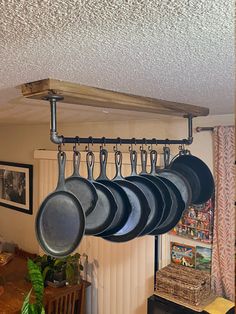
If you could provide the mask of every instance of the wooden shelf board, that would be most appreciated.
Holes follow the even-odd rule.
[[[189,114],[196,116],[205,116],[209,114],[209,109],[207,108],[186,104],[162,100],[141,96],[116,92],[69,82],[52,79],[51,78],[42,80],[24,84],[20,86],[23,97],[34,99],[40,99],[45,96],[50,92],[56,94],[63,95],[64,97],[63,103],[83,105],[90,107],[97,107],[104,108],[125,110],[159,114],[178,116],[185,116]]]

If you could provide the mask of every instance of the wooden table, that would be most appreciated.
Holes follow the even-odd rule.
[[[27,273],[27,260],[21,257],[15,256],[8,264],[0,267],[0,275],[3,279],[4,283],[4,291],[0,298],[0,314],[13,314],[20,313],[24,298],[30,290],[32,285],[24,279]],[[56,288],[50,287],[46,287],[44,291],[44,303],[46,307],[48,300],[55,297],[62,292],[63,289],[67,289],[67,287]],[[91,284],[83,280],[82,284],[87,287]]]

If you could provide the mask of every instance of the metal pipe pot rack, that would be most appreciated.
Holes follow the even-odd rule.
[[[58,145],[63,144],[69,143],[74,144],[78,143],[81,144],[99,144],[103,145],[108,144],[132,144],[155,145],[160,144],[167,145],[171,144],[178,145],[188,145],[192,144],[193,140],[193,136],[192,135],[193,131],[192,120],[194,116],[190,114],[183,117],[187,118],[188,124],[188,137],[185,139],[176,140],[178,139],[158,139],[154,138],[150,139],[142,138],[144,139],[128,138],[104,138],[106,137],[98,138],[91,137],[86,138],[82,138],[78,136],[72,137],[65,137],[62,135],[58,135],[57,128],[57,107],[56,109],[57,101],[64,100],[63,96],[54,94],[50,94],[42,99],[47,100],[50,102],[51,116],[50,138],[53,143]]]

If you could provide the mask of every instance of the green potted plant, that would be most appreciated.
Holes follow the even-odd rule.
[[[66,284],[66,282],[70,285],[79,283],[81,279],[81,272],[83,268],[81,261],[81,256],[78,252],[76,254],[68,256],[64,258],[56,258],[46,255],[41,256],[37,256],[34,261],[38,266],[40,268],[45,286],[48,284],[51,285],[58,286]]]
[[[24,300],[21,311],[21,314],[45,314],[45,311],[43,306],[43,302],[44,284],[42,275],[39,267],[33,261],[29,259],[27,263],[29,278],[32,284],[32,288],[27,295]],[[32,292],[34,292],[35,302],[33,303],[30,302],[30,297]]]

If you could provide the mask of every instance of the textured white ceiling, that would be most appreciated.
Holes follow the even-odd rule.
[[[234,78],[234,2],[230,0],[120,0],[113,1],[77,0],[0,0],[0,110],[3,105],[6,89],[23,83],[50,77],[108,89],[209,107],[212,114],[233,113],[235,83]]]

